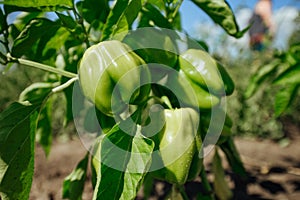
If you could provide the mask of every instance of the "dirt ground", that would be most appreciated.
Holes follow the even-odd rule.
[[[240,138],[235,139],[236,144],[246,168],[251,177],[246,190],[240,190],[239,187],[234,191],[235,199],[267,199],[290,200],[300,200],[300,137],[295,137],[287,147],[281,147],[276,143],[266,140],[259,140]],[[84,156],[86,151],[79,139],[73,139],[72,141],[64,142],[55,141],[50,154],[48,158],[46,158],[43,151],[38,145],[36,151],[35,173],[31,192],[30,196],[30,200],[57,200],[61,199],[63,179],[70,173],[80,159]],[[91,199],[92,193],[92,187],[90,181],[90,176],[88,173],[88,179],[86,183],[83,199],[87,200]],[[189,183],[186,188],[193,193],[198,183]],[[164,187],[162,183],[157,183],[158,186]],[[228,176],[231,175],[230,170],[228,170]]]

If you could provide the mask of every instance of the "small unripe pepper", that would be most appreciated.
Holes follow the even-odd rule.
[[[215,60],[206,52],[202,50],[198,49],[190,49],[185,52],[179,56],[179,65],[180,67],[186,75],[188,77],[194,82],[199,85],[203,88],[214,94],[223,95],[225,91],[223,81],[220,74],[218,69],[216,60]]]
[[[172,91],[176,96],[179,100],[182,103],[188,106],[191,106],[195,108],[205,109],[209,109],[213,107],[219,103],[220,101],[219,97],[216,96],[203,89],[200,85],[197,84],[193,81],[181,70],[178,71],[180,72],[172,74],[168,77],[168,85],[172,85]]]

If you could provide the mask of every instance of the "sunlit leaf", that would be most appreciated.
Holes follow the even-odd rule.
[[[300,63],[299,65],[294,67],[290,68],[281,74],[274,80],[274,84],[281,85],[285,85],[296,84],[300,84]]]
[[[298,87],[296,85],[292,85],[288,87],[283,88],[285,89],[280,90],[276,93],[275,100],[275,114],[277,117],[281,115],[290,105],[294,99],[297,93],[297,91]]]
[[[66,28],[62,27],[56,31],[56,32],[54,36],[47,40],[46,39],[47,42],[45,46],[39,50],[41,53],[42,54],[41,57],[43,59],[43,63],[51,65],[55,65],[55,62],[57,58],[58,52],[64,48],[64,45],[67,40],[71,37],[72,37],[70,33]]]
[[[154,148],[154,144],[151,140],[146,138],[141,135],[137,135],[133,138],[132,142],[131,155],[129,162],[127,166],[127,170],[124,177],[125,182],[124,184],[124,188],[121,196],[120,199],[126,200],[135,198],[139,189],[140,188],[143,181],[145,175],[150,166],[151,162],[151,154]]]
[[[108,134],[101,138],[99,146],[96,153],[96,157],[94,157],[94,163],[97,174],[97,183],[96,185],[93,200],[101,199],[119,199],[122,193],[123,188],[125,180],[124,178],[126,166],[129,162],[131,145],[131,138],[125,133],[120,130],[118,126],[115,126]],[[123,150],[124,154],[122,156],[118,150],[118,149]],[[109,165],[110,163],[111,167]]]
[[[142,183],[144,177],[151,164],[151,156],[154,146],[152,140],[145,138],[137,131],[135,136],[130,136],[127,132],[123,132],[117,124],[107,135],[100,136],[99,145],[93,158],[93,164],[98,177],[93,200],[100,199],[134,199]]]
[[[166,4],[165,0],[143,0],[146,2],[150,4],[155,5],[159,10],[163,10],[162,11],[166,9]]]
[[[109,14],[106,24],[105,24],[101,40],[106,40],[119,33],[126,33],[126,31],[130,30],[133,23],[135,19],[136,19],[139,12],[142,7],[141,0],[119,0],[121,1],[116,1],[116,3],[113,8]]]
[[[60,8],[72,8],[73,2],[72,0],[5,0],[1,1],[2,4],[20,7],[31,8],[36,8],[42,10],[48,11],[53,10],[57,10]]]
[[[270,75],[270,74],[274,73],[281,62],[280,60],[274,60],[274,61],[266,65],[265,65],[258,69],[258,70],[251,78],[248,86],[244,94],[245,98],[249,98],[250,97],[256,92],[259,87],[266,79],[271,78]]]
[[[236,19],[232,10],[226,0],[193,0],[191,1],[208,14],[213,21],[218,24],[229,34],[237,38],[241,38],[244,34],[248,29],[249,28],[243,29],[245,30],[240,31],[236,21]]]

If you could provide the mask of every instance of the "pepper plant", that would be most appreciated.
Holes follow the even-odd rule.
[[[12,65],[28,66],[46,71],[44,81],[33,83],[20,94],[19,100],[7,107],[0,115],[0,199],[28,199],[34,171],[34,162],[35,142],[40,143],[48,155],[51,145],[51,114],[52,98],[59,93],[64,93],[66,100],[65,124],[74,122],[81,138],[82,133],[91,136],[86,156],[80,160],[72,173],[64,180],[62,198],[81,199],[89,164],[92,170],[93,199],[135,199],[139,190],[144,186],[144,198],[149,197],[149,188],[156,178],[174,185],[169,196],[174,199],[190,199],[183,188],[185,183],[200,177],[204,190],[199,189],[198,198],[215,199],[230,199],[233,195],[226,181],[219,150],[224,152],[233,172],[245,179],[247,175],[233,141],[231,134],[232,121],[226,113],[225,100],[234,90],[234,84],[225,68],[205,51],[201,46],[202,42],[195,41],[182,31],[180,18],[187,13],[178,12],[183,0],[119,0],[112,2],[105,0],[42,0],[38,1],[14,0],[3,0],[0,12],[0,23],[1,43],[0,62],[9,70]],[[207,14],[230,35],[237,38],[241,37],[246,30],[239,30],[234,14],[226,1],[204,0],[191,0],[194,4]],[[203,165],[203,158],[211,149],[212,144],[216,146],[212,172],[215,176],[212,186],[206,176],[207,171]],[[22,12],[12,23],[9,16],[16,12]]]

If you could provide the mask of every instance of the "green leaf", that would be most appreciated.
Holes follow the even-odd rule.
[[[31,13],[37,14],[35,13],[40,12],[42,11],[36,8],[33,8],[21,7],[10,5],[4,4],[4,10],[7,15],[14,12],[21,12],[19,11],[29,12],[26,14],[33,14]],[[17,18],[18,20],[18,17]]]
[[[151,140],[144,137],[140,134],[138,134],[133,138],[131,151],[131,155],[124,178],[125,181],[123,191],[121,196],[120,199],[126,200],[135,198],[139,189],[140,188],[148,169],[150,168],[151,160],[151,154],[154,148],[154,142]],[[130,173],[130,171],[135,172],[142,172],[140,173]]]
[[[275,102],[275,116],[277,117],[281,115],[291,104],[291,103],[294,99],[297,93],[298,87],[297,85],[292,85],[288,87],[283,88],[285,89],[280,90],[276,93]]]
[[[25,29],[26,25],[28,25],[32,19],[41,18],[45,16],[45,13],[38,11],[32,11],[30,12],[23,12],[22,15],[17,15],[15,19],[12,24],[11,23],[9,27],[13,30],[9,30],[13,40],[15,40],[20,34],[23,29]],[[4,5],[4,9],[6,14],[9,15],[10,13],[19,12],[20,12],[20,9],[17,7],[12,6]]]
[[[41,111],[39,117],[39,119],[36,132],[36,139],[42,146],[47,156],[49,154],[51,146],[52,140],[51,114],[52,105],[52,101],[48,100],[46,104]],[[28,101],[32,103],[46,99],[52,91],[52,89],[57,85],[53,83],[43,82],[36,82],[29,86],[25,89],[22,92],[19,97],[19,101],[22,102]]]
[[[219,200],[227,200],[232,199],[233,195],[225,178],[225,174],[224,169],[222,165],[222,161],[219,155],[217,149],[213,158],[212,171],[214,175],[214,180],[213,184],[214,186],[214,190]]]
[[[146,22],[147,20],[150,21],[154,22],[154,24],[160,27],[165,28],[172,29],[172,26],[166,17],[162,15],[161,11],[156,8],[156,7],[151,4],[148,3],[144,5],[142,11],[143,15],[142,17],[143,17],[141,22],[143,22],[143,24],[147,24]],[[142,27],[142,23],[140,23],[140,27]]]
[[[133,137],[126,130],[126,133],[121,130],[119,125],[115,125],[109,133],[100,137],[99,141],[99,145],[93,158],[93,164],[98,175],[97,178],[97,182],[94,194],[94,200],[99,199],[125,199],[127,200],[135,198],[137,193],[150,166],[151,162],[151,156],[154,146],[153,141],[146,138],[141,135],[140,131],[132,131],[137,134]]]
[[[243,36],[245,32],[249,29],[249,27],[241,31],[240,31],[236,21],[236,19],[232,10],[226,0],[192,0],[192,2],[208,14],[213,21],[221,26],[228,34],[237,38],[239,38]]]
[[[281,62],[279,59],[275,59],[277,60],[274,60],[270,63],[259,68],[257,72],[251,77],[250,82],[247,88],[246,87],[245,95],[244,93],[245,98],[248,98],[255,94],[258,88],[266,79],[271,78],[270,75],[276,71]]]
[[[65,120],[64,124],[66,125],[70,122],[72,122],[74,117],[78,116],[84,107],[84,102],[85,98],[78,82],[75,82],[70,86],[63,90],[66,100],[66,113]],[[68,71],[76,73],[77,69],[77,61],[73,62],[73,63],[66,66],[65,70]],[[65,77],[62,77],[62,83],[64,83],[68,81],[69,79]]]
[[[84,106],[84,102],[85,98],[82,93],[81,90],[80,86],[78,82],[75,82],[70,86],[63,90],[66,100],[66,111],[65,120],[64,124],[66,125],[70,122],[72,122],[74,117],[78,116],[78,115],[82,110]],[[66,71],[77,73],[77,67],[79,62],[83,55],[84,50],[81,42],[79,45],[77,41],[72,38],[65,42],[64,47],[66,49],[72,49],[72,51],[70,51],[64,55],[65,68],[63,69]],[[61,80],[61,84],[65,83],[70,80],[70,79],[66,77],[62,77]],[[55,43],[52,44],[55,45]]]
[[[34,157],[35,135],[38,114],[36,111],[40,108],[41,102],[31,105],[25,105],[18,103],[13,103],[5,110],[0,115],[0,199],[5,200],[28,199],[32,182],[34,167]]]
[[[284,85],[283,86],[292,84],[292,85],[296,84],[300,84],[300,65],[293,67],[288,69],[282,73],[274,80],[274,84],[280,85]]]
[[[128,164],[129,160],[129,154],[126,152],[130,152],[131,146],[131,138],[125,133],[120,130],[119,126],[115,126],[108,134],[101,138],[99,146],[96,155],[98,157],[94,157],[94,163],[98,163],[95,168],[97,173],[97,182],[94,193],[93,200],[100,199],[119,199],[121,195],[123,188],[125,180],[124,178],[126,165]],[[119,149],[124,150],[124,154],[122,156],[118,150]],[[108,165],[114,166],[114,168],[109,167]]]
[[[154,177],[149,174],[147,174],[144,179],[143,184],[143,191],[144,199],[150,199],[151,193],[153,189],[154,183]]]
[[[103,33],[101,39],[101,41],[109,39],[116,35],[116,34],[126,32],[131,29],[131,26],[136,18],[137,18],[139,12],[142,7],[141,0],[119,0],[118,2],[117,0],[115,5],[109,14],[107,21],[104,27]]]
[[[177,12],[172,22],[172,26],[177,30],[182,31],[181,18],[181,16],[180,12]]]
[[[81,160],[73,171],[64,179],[63,186],[63,198],[67,198],[71,200],[81,200],[84,187],[84,182],[85,184],[87,170],[89,158],[89,154],[85,154],[87,155]]]
[[[219,71],[224,84],[224,87],[226,95],[230,95],[234,92],[235,86],[235,85],[232,79],[226,69],[221,63],[217,62],[217,66]]]
[[[14,42],[12,49],[12,55],[16,57],[20,57],[23,55],[27,55],[27,54],[32,52],[33,47],[39,40],[39,44],[38,48],[39,48],[36,53],[41,54],[43,50],[50,38],[54,36],[60,26],[58,23],[50,21],[50,20],[43,18],[39,19],[34,19],[30,21],[30,22],[20,34]],[[35,52],[34,49],[33,52]]]
[[[72,30],[75,29],[75,28],[77,25],[76,21],[70,16],[68,16],[58,12],[56,12],[57,15],[61,21],[62,25],[67,28]]]
[[[81,2],[82,4],[82,8],[81,6],[82,11],[81,12],[83,17],[87,22],[91,24],[96,20],[105,23],[108,15],[110,11],[108,0],[85,0]],[[95,6],[96,5],[98,6]]]
[[[56,10],[60,8],[68,8],[68,9],[72,8],[73,4],[72,0],[5,0],[1,2],[2,4],[20,7],[29,8],[37,8],[41,10],[49,11],[52,10]]]
[[[69,31],[63,27],[62,27],[60,28],[59,28],[54,36],[47,40],[44,40],[48,42],[47,43],[44,47],[40,49],[41,54],[42,52],[41,58],[43,59],[43,63],[50,65],[54,65],[60,50],[63,48],[65,43],[71,36]]]
[[[51,99],[49,99],[46,104],[41,111],[39,117],[39,119],[36,132],[36,140],[42,147],[47,157],[49,155],[51,147],[52,141],[52,125],[51,121],[52,117],[52,103]]]
[[[86,113],[85,116],[83,124],[84,129],[88,132],[92,132],[91,133],[95,132],[99,133],[100,129],[101,130],[97,119],[96,112],[97,112],[95,106],[94,108],[93,106],[89,108]]]
[[[155,5],[155,8],[156,6],[159,10],[163,11],[166,10],[166,4],[165,0],[144,0],[144,2],[150,4]]]
[[[113,118],[115,117],[111,117],[106,115],[100,111],[98,109],[94,108],[96,110],[96,114],[98,125],[100,125],[100,126],[102,133],[108,133],[113,127],[116,123],[115,119]]]

